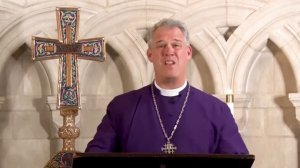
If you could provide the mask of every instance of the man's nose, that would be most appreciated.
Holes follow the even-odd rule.
[[[165,46],[164,53],[165,56],[173,56],[174,54],[174,49],[171,44],[169,44]]]

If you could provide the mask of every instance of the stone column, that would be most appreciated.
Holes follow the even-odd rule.
[[[247,124],[249,115],[248,112],[248,108],[251,102],[251,97],[249,95],[245,94],[235,94],[234,97],[234,105],[235,113],[234,117],[239,128],[239,131],[242,132],[245,128]]]
[[[228,94],[222,95],[213,95],[219,98],[221,100],[225,102],[228,101],[232,103],[230,108],[232,108],[234,112],[233,116],[239,128],[239,130],[241,133],[244,129],[248,121],[248,108],[250,104],[251,100],[251,98],[249,95],[245,94],[237,94],[231,93],[232,98],[228,98]],[[228,100],[229,99],[231,100]]]
[[[289,93],[288,97],[289,96],[290,103],[291,102],[295,108],[296,114],[296,118],[299,122],[300,120],[300,93]]]

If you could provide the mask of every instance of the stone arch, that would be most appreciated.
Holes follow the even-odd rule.
[[[7,25],[6,29],[2,32],[1,33],[2,41],[5,41],[6,43],[0,46],[1,61],[0,62],[1,71],[4,71],[3,67],[5,67],[6,60],[9,60],[12,54],[15,52],[14,49],[19,48],[24,45],[25,45],[29,48],[30,48],[31,42],[30,43],[31,37],[31,33],[32,35],[34,31],[38,31],[41,29],[36,27],[40,26],[43,28],[48,29],[48,26],[53,26],[53,22],[45,22],[42,20],[47,20],[48,17],[47,13],[50,11],[46,12],[41,12],[46,16],[41,18],[43,18],[44,19],[38,18],[37,17],[37,22],[41,21],[41,24],[35,25],[32,24],[34,23],[31,19],[35,20],[32,18],[31,14],[23,16],[21,14],[19,18],[14,18],[11,23]],[[41,63],[36,63],[41,65],[41,70],[44,71],[47,76],[45,79],[47,79],[49,84],[51,85],[51,92],[56,89],[56,85],[52,85],[54,84],[48,79],[52,79],[53,77],[51,68],[46,68],[52,66],[47,66],[47,64]]]
[[[287,57],[289,61],[291,68],[293,72],[293,75],[296,81],[296,87],[299,85],[300,78],[299,75],[295,75],[295,74],[299,74],[300,68],[299,70],[300,65],[299,54],[297,53],[300,53],[300,48],[298,47],[299,43],[299,36],[297,32],[300,32],[300,30],[296,23],[288,23],[281,28],[276,30],[271,33],[269,38]],[[293,91],[297,93],[298,88],[293,88],[293,89],[297,89]]]
[[[227,1],[217,4],[210,1],[202,1],[193,4],[183,10],[180,14],[174,15],[175,12],[183,8],[180,4],[175,4],[166,2],[162,3],[166,7],[152,5],[146,6],[145,2],[138,2],[129,8],[125,8],[128,4],[122,3],[111,8],[106,14],[102,12],[96,15],[92,15],[102,6],[84,5],[84,6],[95,11],[89,12],[83,10],[87,14],[81,14],[88,20],[84,22],[83,31],[80,27],[81,32],[88,32],[80,35],[80,39],[85,37],[98,36],[105,34],[109,37],[107,42],[117,50],[123,57],[130,56],[136,58],[133,63],[129,61],[131,59],[124,58],[124,60],[129,66],[134,78],[138,76],[137,81],[133,82],[135,87],[148,82],[152,72],[147,63],[144,52],[146,47],[142,39],[142,35],[138,35],[140,30],[145,30],[155,21],[163,17],[172,17],[179,18],[185,21],[190,28],[193,39],[192,43],[198,51],[202,52],[214,75],[214,82],[221,80],[217,87],[217,92],[221,92],[233,86],[239,91],[245,86],[245,80],[240,80],[242,76],[248,76],[243,74],[251,64],[251,61],[240,61],[249,56],[242,56],[239,52],[244,52],[249,45],[245,42],[244,45],[237,46],[236,44],[251,38],[251,39],[263,37],[257,34],[253,37],[248,34],[254,33],[257,29],[244,33],[253,22],[251,22],[262,16],[261,14],[254,14],[258,17],[251,16],[252,19],[248,18],[249,22],[247,22],[237,28],[227,42],[216,28],[227,26],[236,26],[253,11],[262,6],[262,2],[241,3],[237,2],[228,7]],[[21,13],[18,18],[11,19],[13,20],[1,34],[3,38],[11,38],[11,42],[6,45],[0,45],[7,50],[2,50],[2,55],[7,56],[10,52],[10,48],[16,48],[16,45],[21,45],[25,41],[28,46],[30,44],[28,36],[43,28],[52,27],[56,27],[55,16],[49,13],[53,13],[52,7],[62,5],[57,3],[49,3],[49,6],[23,16]],[[116,45],[115,39],[131,42],[135,47],[136,51],[129,50]],[[116,17],[120,17],[126,13],[126,18],[121,21],[128,24],[115,23],[117,22],[110,18]],[[17,27],[25,29],[20,37],[16,32],[20,31]],[[282,3],[277,3],[270,10],[274,10],[274,8],[282,7]],[[244,10],[243,15],[239,16],[235,10]],[[289,7],[295,5],[295,1],[293,1],[284,6]],[[196,20],[205,20],[202,24],[197,24]],[[209,40],[204,42],[201,39],[203,35]],[[114,29],[114,25],[122,25]],[[80,6],[83,3],[79,3],[74,5]],[[219,11],[217,13],[211,12],[213,10]],[[140,75],[135,73],[142,71]],[[54,71],[46,70],[47,73]],[[38,5],[31,7],[35,9]],[[269,10],[263,12],[267,14]],[[280,11],[278,15],[284,13]],[[208,17],[212,19],[206,21]],[[216,10],[222,8],[225,10]],[[33,26],[33,23],[39,22]],[[48,74],[50,77],[54,74]],[[212,53],[207,51],[215,51]],[[239,68],[244,66],[247,68]],[[282,10],[287,13],[287,10]],[[146,73],[146,76],[141,75]],[[214,31],[213,27],[216,27]],[[146,65],[145,67],[140,65]],[[243,84],[237,84],[243,82]]]
[[[128,8],[129,2],[118,5],[111,8],[107,15],[100,13],[90,18],[86,22],[85,27],[86,37],[91,37],[100,36],[104,34],[106,35],[107,43],[115,50],[128,71],[126,80],[132,80],[131,85],[133,86],[124,86],[125,91],[140,87],[150,83],[153,78],[153,69],[146,55],[147,45],[144,39],[147,28],[163,16],[169,17],[173,15],[175,10],[182,8],[182,6],[168,2],[163,2],[167,8],[163,8],[158,6],[145,6],[145,2],[137,2],[129,7]],[[119,19],[112,19],[117,18]]]
[[[84,32],[87,27],[94,29],[98,27],[92,25],[95,23],[94,18],[99,19],[96,17],[92,17],[95,13],[99,13],[99,17],[103,18],[103,13],[97,11],[101,10],[101,5],[94,5],[90,3],[77,2],[70,4],[64,2],[64,4],[57,2],[51,2],[47,3],[37,3],[26,10],[35,12],[29,13],[20,9],[20,14],[13,18],[11,23],[8,23],[5,29],[0,34],[4,41],[10,41],[10,42],[0,46],[2,58],[0,59],[4,60],[8,58],[14,48],[17,48],[25,43],[27,46],[31,46],[31,35],[38,35],[44,37],[56,38],[56,27],[55,8],[58,6],[84,6],[83,10],[81,10],[81,17],[87,20],[86,22],[80,21],[81,25],[80,32]],[[145,54],[146,45],[138,34],[139,29],[135,32],[132,27],[142,28],[140,24],[146,25],[148,18],[147,12],[145,12],[146,7],[144,2],[138,2],[134,5],[128,2],[113,6],[109,12],[105,14],[105,21],[98,19],[101,21],[100,25],[108,25],[105,30],[100,33],[96,32],[97,36],[105,34],[112,37],[108,39],[111,46],[117,46],[115,40],[127,41],[128,42],[135,46],[134,50],[127,48],[121,51],[121,55],[123,55],[125,62],[130,68],[129,68],[133,77],[138,77],[137,82],[133,82],[134,88],[141,85],[139,83],[146,84],[151,78],[153,73],[149,67]],[[57,72],[53,67],[59,66],[52,61],[52,63],[39,63],[43,67],[49,81],[52,91],[56,91],[57,79]],[[134,13],[130,15],[128,23],[134,23],[130,27],[126,24],[116,23],[110,18],[124,16],[129,18],[123,14],[127,14],[131,12]],[[175,8],[183,7],[181,5],[168,2],[164,2],[165,6],[169,6],[167,12],[160,12],[166,15],[174,14],[173,13]],[[83,39],[85,35],[88,36],[94,32],[88,30],[86,35],[81,33],[79,39]],[[117,27],[120,28],[116,31],[110,27],[114,27],[116,25],[125,25]],[[145,13],[139,20],[134,18],[141,16],[141,13]],[[131,60],[129,58],[125,58],[131,56],[135,59]],[[143,57],[137,57],[134,55],[143,55]],[[129,3],[132,7],[127,8]],[[1,63],[6,61],[1,61],[0,66],[3,67]],[[145,76],[142,74],[144,73],[149,74]],[[118,46],[115,51],[119,51]],[[82,69],[87,70],[84,66]],[[144,45],[140,45],[141,41]],[[82,63],[86,66],[90,65]],[[120,8],[124,8],[121,11]]]
[[[228,57],[229,55],[228,62],[229,78],[231,82],[231,86],[233,86],[236,92],[241,93],[245,92],[248,80],[247,79],[248,74],[249,74],[254,61],[255,61],[259,51],[261,51],[266,45],[271,33],[277,30],[287,24],[287,22],[291,17],[295,18],[299,18],[299,1],[293,0],[294,1],[282,2],[284,1],[273,2],[254,13],[241,25],[240,25],[228,40],[229,52]],[[288,56],[291,61],[298,58],[291,58],[295,56]],[[271,11],[279,11],[275,13],[275,14]],[[299,78],[300,77],[296,77],[298,82]],[[298,65],[293,65],[294,68]]]
[[[251,13],[259,8],[265,4],[259,1],[243,2],[231,2],[228,6],[228,2],[224,2],[216,3],[212,1],[201,1],[194,4],[187,8],[182,12],[176,15],[175,17],[185,21],[190,30],[192,38],[192,44],[202,55],[207,62],[211,72],[214,84],[216,89],[215,92],[221,94],[232,88],[230,85],[230,77],[228,67],[230,66],[228,62],[229,56],[228,49],[228,42],[224,37],[224,33],[218,29],[226,28],[235,27],[241,24]]]
[[[257,9],[257,8],[263,4],[257,1],[246,4],[237,3],[237,5],[233,5],[232,9],[227,9],[225,2],[219,4],[209,1],[203,1],[205,2],[194,3],[190,6],[184,9],[183,10],[180,15],[175,15],[175,11],[182,8],[179,6],[173,5],[172,7],[168,6],[171,3],[166,3],[165,9],[160,6],[147,6],[146,11],[148,12],[144,13],[145,7],[143,3],[138,4],[130,8],[119,11],[117,9],[122,7],[116,7],[110,11],[108,15],[99,14],[91,18],[86,23],[87,30],[84,32],[88,32],[86,36],[96,36],[100,34],[106,34],[109,36],[108,43],[114,43],[112,44],[119,53],[124,53],[121,57],[131,56],[135,58],[140,58],[135,60],[136,65],[145,65],[144,61],[147,62],[146,58],[142,59],[141,60],[140,56],[146,57],[143,50],[146,50],[144,43],[140,35],[136,35],[137,30],[145,30],[152,24],[163,17],[172,17],[181,19],[186,22],[191,31],[192,39],[192,45],[199,51],[204,53],[204,56],[207,61],[212,72],[215,76],[213,78],[216,83],[222,78],[221,82],[217,86],[216,92],[220,93],[228,88],[226,58],[227,60],[227,45],[222,34],[220,34],[216,27],[233,26],[227,24],[237,24],[243,21],[247,15]],[[126,49],[115,43],[117,37],[120,38],[121,34],[117,35],[113,35],[119,32],[123,32],[123,35],[127,34],[129,37],[128,30],[136,30],[134,31],[130,31],[135,39],[131,39],[136,42],[139,41],[134,47],[141,52],[135,52],[136,54],[132,55],[128,48]],[[129,62],[127,62],[131,69],[132,77],[139,76],[138,71],[139,73],[141,67],[135,66]],[[226,11],[234,10],[241,7],[242,5],[244,12],[248,14],[244,15],[239,15],[234,12],[226,15]],[[208,18],[207,13],[211,19],[201,24],[195,25],[195,19],[204,20]],[[122,23],[116,23],[116,21],[110,18],[117,17],[122,17],[123,15],[127,18],[121,19]],[[149,75],[151,71],[147,65],[144,69],[147,75],[146,79],[150,79]],[[207,10],[216,10],[221,7],[225,9],[217,13],[212,12],[208,13]],[[138,86],[142,81],[138,80],[134,82]],[[217,20],[210,24],[206,24],[212,20]],[[205,36],[205,41],[201,40],[201,36]],[[121,25],[115,28],[114,25]],[[125,62],[131,59],[124,59]],[[203,10],[198,10],[204,6]],[[144,78],[143,81],[148,82]],[[225,23],[224,20],[228,20]],[[128,24],[122,24],[123,22]],[[121,40],[125,41],[127,40],[123,39]]]
[[[3,11],[6,15],[11,21],[3,26],[3,30],[0,32],[1,42],[6,42],[0,45],[0,68],[1,66],[0,72],[2,72],[6,62],[9,60],[15,49],[25,45],[29,48],[31,48],[31,39],[32,35],[51,38],[57,38],[56,26],[56,17],[55,10],[57,6],[83,6],[90,10],[82,10],[85,11],[81,13],[81,17],[88,18],[101,8],[101,5],[96,5],[92,3],[86,3],[78,1],[76,2],[66,2],[53,1],[49,2],[43,2],[37,3],[23,10],[16,4],[11,3],[7,3],[7,5],[10,10]],[[57,73],[58,61],[48,61],[46,62],[36,62],[36,64],[40,64],[41,69],[45,72],[47,81],[46,83],[49,83],[50,89],[51,94],[55,94],[57,87]],[[18,13],[14,15],[10,13]]]

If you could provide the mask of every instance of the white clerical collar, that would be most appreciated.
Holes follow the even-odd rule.
[[[174,89],[164,89],[158,86],[158,85],[155,80],[154,83],[156,87],[156,89],[157,87],[159,91],[160,90],[161,95],[169,97],[176,96],[178,96],[181,91],[185,89],[184,88],[187,86],[187,81],[185,81],[185,82],[181,87]]]

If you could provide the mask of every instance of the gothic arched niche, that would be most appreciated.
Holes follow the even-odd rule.
[[[104,62],[100,62],[81,60],[79,61],[80,79],[81,92],[85,95],[115,95],[120,94],[126,91],[126,87],[128,89],[133,87],[131,75],[119,54],[108,44],[106,44],[106,59]]]
[[[215,89],[215,85],[211,84],[215,82],[213,82],[213,75],[208,65],[207,60],[204,59],[200,52],[198,52],[196,48],[193,47],[193,52],[192,59],[189,64],[188,69],[188,81],[190,81],[192,85],[206,92],[211,94],[215,94],[216,93]]]
[[[252,65],[261,51],[267,46],[268,39],[271,37],[273,32],[277,32],[277,30],[282,28],[289,23],[289,19],[293,16],[293,19],[300,17],[300,15],[295,11],[299,10],[300,5],[299,1],[289,1],[286,3],[282,1],[277,3],[272,3],[268,6],[264,6],[264,10],[259,10],[250,16],[233,32],[232,37],[228,38],[229,52],[228,50],[229,57],[228,61],[229,69],[229,73],[231,81],[231,85],[233,85],[237,93],[244,93],[248,84],[247,77],[250,71]],[[295,68],[297,63],[292,60],[296,60],[294,55],[287,55],[288,60],[290,60],[290,64],[294,71],[300,71]],[[280,11],[274,15],[269,11]],[[299,77],[295,75],[296,81],[299,81]]]
[[[1,96],[21,96],[19,95],[28,96],[44,96],[52,94],[50,89],[48,77],[44,70],[43,66],[40,64],[32,64],[30,47],[24,44],[15,50],[17,51],[12,53],[5,63],[1,73],[2,74],[0,77],[1,78],[0,91]]]
[[[266,48],[264,48],[256,58],[250,69],[246,91],[252,94],[273,94],[275,93],[279,95],[285,95],[289,93],[297,92],[297,84],[294,72],[292,68],[291,63],[288,58],[276,44],[270,40],[268,40]]]

